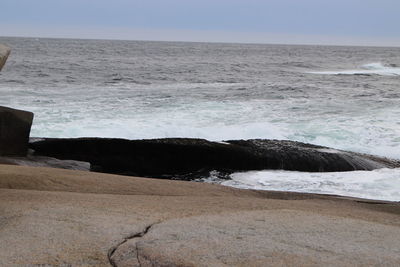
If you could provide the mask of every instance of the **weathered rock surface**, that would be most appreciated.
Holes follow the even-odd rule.
[[[29,138],[30,131],[33,119],[33,113],[21,110],[14,109],[0,106],[0,156],[26,156],[27,154]]]
[[[370,170],[379,168],[400,166],[399,162],[383,158],[344,151],[340,151],[319,146],[290,141],[266,140],[234,140],[222,142],[212,142],[201,139],[178,138],[143,140],[135,140],[96,138],[79,138],[75,139],[42,139],[38,141],[33,140],[30,144],[36,155],[41,155],[64,159],[76,160],[90,162],[93,170],[108,173],[166,178],[177,177],[190,180],[210,171],[215,170],[225,173],[248,170],[277,169],[314,172],[333,171]]]
[[[153,225],[145,231],[128,240],[116,248],[111,256],[111,260],[117,267],[138,266],[265,266],[377,266],[383,265],[395,266],[400,264],[400,230],[399,226],[379,225],[364,220],[322,215],[312,212],[288,210],[264,210],[208,216],[200,216],[168,221],[163,223]]]
[[[1,71],[6,62],[7,59],[11,51],[12,50],[8,47],[4,45],[0,44],[0,71]]]
[[[0,266],[110,266],[110,259],[122,266],[122,259],[130,264],[138,246],[140,264],[169,262],[168,266],[189,266],[184,264],[190,263],[195,266],[220,266],[239,265],[248,259],[242,266],[298,266],[302,263],[307,266],[398,266],[399,246],[398,240],[400,225],[400,203],[374,201],[308,194],[243,190],[203,183],[142,178],[48,168],[0,165]],[[147,233],[139,237],[151,225]],[[273,261],[272,265],[262,265]],[[347,264],[357,262],[362,264]]]

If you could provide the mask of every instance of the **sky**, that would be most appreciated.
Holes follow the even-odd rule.
[[[184,41],[259,43],[327,44],[338,45],[367,45],[400,46],[400,0],[1,0],[0,36],[62,37],[71,38]]]

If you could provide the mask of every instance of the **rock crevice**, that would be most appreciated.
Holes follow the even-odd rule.
[[[120,242],[111,248],[109,250],[107,256],[108,256],[109,264],[110,262],[111,266],[116,267],[118,266],[118,264],[114,257],[115,252],[119,249],[118,248],[130,240],[137,238],[140,238],[147,234],[151,228],[152,227],[156,224],[155,223],[150,225],[149,225],[142,231],[129,235],[126,237]],[[135,245],[136,255],[136,259],[138,263],[138,266],[141,266],[138,252],[137,245]]]

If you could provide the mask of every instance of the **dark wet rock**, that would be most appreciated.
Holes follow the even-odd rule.
[[[232,140],[227,142],[231,144],[240,146],[249,149],[254,154],[263,159],[268,167],[267,169],[279,169],[296,171],[319,172],[352,171],[353,170],[371,170],[381,168],[392,168],[400,166],[400,162],[397,161],[365,154],[343,151],[321,146],[286,140],[267,140],[256,139],[252,140]]]
[[[162,177],[169,178],[175,175],[192,175],[197,176],[199,172],[205,172],[216,168],[220,170],[231,170],[231,166],[238,165],[234,168],[245,169],[247,164],[251,164],[252,155],[239,147],[211,142],[199,139],[165,139],[143,140],[107,139],[97,138],[80,138],[78,139],[45,139],[41,141],[34,142],[30,144],[31,148],[35,150],[35,155],[43,155],[63,159],[70,159],[90,162],[93,171],[122,174],[155,177]]]
[[[365,170],[370,170],[386,167],[390,168],[400,166],[399,162],[383,158],[349,152],[341,151],[319,146],[290,141],[266,140],[234,140],[222,142],[212,142],[201,139],[177,138],[142,140],[135,140],[96,138],[56,139],[45,138],[43,139],[32,139],[30,147],[35,150],[35,154],[58,158],[90,162],[92,171],[119,174],[143,176],[147,177],[174,178],[188,180],[201,177],[212,170],[217,170],[224,174],[238,171],[272,169],[315,172]]]
[[[33,119],[33,113],[25,111],[13,109],[6,107],[0,106],[0,156],[26,156],[28,147],[29,137],[31,127]]]
[[[4,45],[0,44],[0,72],[1,70],[5,64],[6,61],[11,51],[12,50],[8,47]]]

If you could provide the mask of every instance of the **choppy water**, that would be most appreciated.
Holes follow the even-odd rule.
[[[255,171],[235,173],[230,176],[231,180],[225,180],[218,178],[217,173],[212,172],[210,177],[201,179],[201,181],[220,184],[233,187],[247,189],[285,191],[340,195],[347,196],[370,199],[394,201],[400,201],[400,169],[378,169],[380,170],[368,171],[336,172],[315,173],[288,171]]]
[[[95,136],[128,138],[132,139],[164,137],[199,137],[213,140],[263,138],[288,139],[400,159],[400,48],[346,47],[191,43],[46,39],[0,37],[0,42],[11,46],[13,50],[6,66],[0,74],[0,104],[32,111],[36,114],[31,136],[64,137]]]

